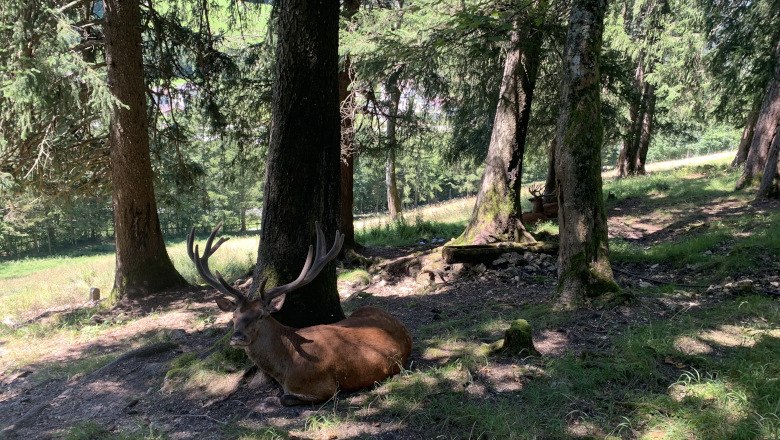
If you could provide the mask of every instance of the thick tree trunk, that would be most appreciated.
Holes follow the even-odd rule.
[[[776,133],[767,156],[766,164],[764,169],[760,186],[757,194],[757,198],[776,198],[780,197],[780,123],[776,129]]]
[[[347,53],[338,77],[339,87],[339,97],[341,120],[341,151],[340,174],[341,178],[340,193],[340,230],[345,235],[343,248],[342,252],[356,247],[354,228],[354,171],[357,152],[354,140],[354,116],[356,103],[351,88],[352,81],[350,57]],[[349,20],[359,11],[360,0],[344,0],[342,4],[342,16]]]
[[[653,85],[646,82],[643,97],[643,115],[639,140],[639,146],[636,165],[636,173],[642,175],[646,174],[645,165],[654,126],[654,115],[656,98]]]
[[[738,148],[737,154],[731,164],[732,167],[737,167],[741,165],[746,161],[755,130],[755,126],[760,108],[760,102],[755,105],[746,118],[745,124]]]
[[[315,242],[315,222],[320,222],[330,246],[339,222],[340,170],[340,134],[338,88],[338,37],[339,3],[322,0],[286,0],[277,4],[278,24],[278,39],[274,77],[271,136],[267,160],[261,235],[258,257],[259,273],[268,278],[268,287],[292,281],[301,271],[309,246]],[[282,323],[296,327],[335,322],[344,318],[336,285],[335,263],[330,263],[312,283],[288,295],[283,308],[274,316]]]
[[[395,221],[401,219],[402,213],[402,204],[397,184],[396,169],[397,123],[401,91],[398,85],[398,81],[402,68],[396,68],[389,76],[386,82],[386,90],[389,100],[386,135],[388,148],[385,167],[386,177],[387,205],[389,217]]]
[[[538,71],[541,47],[541,35],[537,32],[526,32],[521,36],[518,23],[515,23],[515,29],[512,33],[508,52],[506,57],[495,118],[480,188],[470,220],[462,237],[463,241],[472,244],[483,244],[498,240],[527,241],[534,241],[521,222],[521,183],[524,151],[534,89]]]
[[[608,244],[607,225],[602,192],[601,166],[600,153],[603,141],[599,71],[600,52],[602,44],[603,22],[606,5],[606,0],[574,0],[570,14],[564,57],[560,112],[557,124],[557,167],[560,238],[558,281],[560,296],[559,306],[567,308],[574,307],[584,299],[620,290],[614,281],[608,257]]]
[[[141,41],[141,19],[139,2],[132,0],[104,0],[105,20],[104,26],[108,84],[110,92],[127,107],[116,106],[112,110],[109,133],[111,174],[116,250],[116,269],[113,293],[122,299],[135,299],[159,290],[186,284],[169,259],[162,236],[157,211],[153,185],[154,178],[149,153],[149,140]]]
[[[736,185],[736,189],[741,189],[752,184],[755,178],[759,176],[766,166],[768,154],[777,129],[780,118],[780,40],[775,48],[775,61],[774,74],[767,86],[759,115],[756,122],[750,148],[745,163],[745,167],[741,176]]]

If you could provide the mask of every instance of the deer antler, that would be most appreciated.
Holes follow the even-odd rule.
[[[528,190],[531,195],[535,197],[542,197],[544,189],[543,185],[539,184],[535,184],[528,187]]]
[[[234,297],[240,304],[250,300],[258,290],[262,298],[266,303],[274,298],[303,286],[313,281],[326,265],[338,256],[344,241],[344,235],[337,230],[333,246],[326,253],[326,242],[318,221],[315,226],[316,234],[316,254],[314,246],[310,246],[305,264],[298,278],[290,283],[274,287],[265,293],[265,285],[268,277],[263,277],[258,284],[258,266],[255,267],[254,280],[247,295],[227,283],[217,270],[216,275],[212,274],[208,264],[208,260],[228,238],[221,238],[213,246],[213,242],[222,225],[221,221],[213,230],[207,239],[202,258],[199,254],[198,246],[194,244],[195,227],[193,227],[187,239],[187,249],[189,257],[195,264],[199,274],[207,283],[222,293]]]
[[[320,227],[319,222],[315,223],[316,237],[316,254],[314,247],[310,245],[306,261],[297,279],[289,283],[275,287],[264,293],[264,287],[267,280],[265,277],[258,285],[262,297],[265,302],[299,288],[313,281],[326,265],[338,256],[338,254],[342,247],[345,236],[337,230],[336,233],[333,246],[326,253],[326,244],[323,232]],[[253,285],[252,292],[257,290]]]
[[[207,240],[202,258],[199,254],[198,245],[194,245],[195,226],[192,228],[187,238],[187,250],[189,258],[194,262],[197,270],[201,277],[211,286],[215,288],[222,293],[234,297],[240,304],[245,302],[249,299],[237,289],[227,283],[217,270],[216,275],[212,274],[208,264],[208,260],[228,238],[221,237],[214,246],[212,244],[222,225],[221,221],[212,231]]]

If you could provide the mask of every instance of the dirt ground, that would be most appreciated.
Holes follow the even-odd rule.
[[[207,354],[210,347],[229,331],[229,314],[220,312],[213,304],[214,293],[207,288],[170,292],[155,299],[154,303],[136,304],[131,308],[119,308],[97,319],[133,319],[129,325],[118,326],[83,344],[53,347],[46,356],[20,370],[0,373],[0,438],[58,438],[68,428],[82,422],[93,422],[113,431],[137,431],[162,432],[172,439],[218,439],[238,435],[229,428],[238,422],[247,427],[272,427],[289,432],[293,438],[425,438],[425,431],[380,413],[364,417],[351,417],[334,429],[307,430],[306,421],[325,411],[346,413],[363,410],[376,391],[357,392],[320,406],[285,408],[279,404],[280,387],[261,374],[249,375],[237,370],[217,383],[204,383],[201,389],[180,389],[169,385],[166,376],[171,360],[184,353]],[[499,316],[512,316],[515,311],[553,302],[556,270],[554,257],[526,255],[515,264],[504,264],[500,267],[470,266],[447,267],[432,285],[425,268],[443,269],[439,249],[368,249],[366,253],[383,263],[420,252],[419,260],[394,274],[377,273],[368,286],[340,285],[347,311],[366,304],[386,309],[407,325],[415,340],[410,370],[424,369],[453,360],[468,350],[501,337],[501,329],[490,329],[463,337],[465,344],[439,345],[428,334],[439,323],[453,322],[453,327],[470,320],[475,310],[488,310]],[[604,350],[626,327],[707,304],[729,294],[727,290],[711,290],[680,287],[680,294],[662,298],[646,297],[608,307],[584,309],[574,312],[566,322],[534,332],[534,344],[543,357]],[[768,207],[744,205],[726,198],[705,208],[659,216],[643,211],[642,203],[628,199],[615,206],[609,214],[611,235],[649,245],[665,241],[723,216],[759,211]],[[516,359],[498,357],[472,373],[468,391],[477,395],[519,391],[529,378],[518,374]],[[668,282],[693,283],[697,273],[677,273],[661,265],[646,267],[616,265],[617,281],[628,290],[642,283]],[[48,367],[112,353],[129,353],[93,372],[62,379],[39,380],[35,372]],[[757,289],[771,295],[780,294],[777,275],[753,280]],[[168,337],[158,340],[141,337],[162,332]],[[638,272],[648,279],[636,278]]]

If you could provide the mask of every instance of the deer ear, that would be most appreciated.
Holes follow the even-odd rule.
[[[275,313],[279,311],[282,307],[284,303],[286,298],[286,293],[276,297],[270,300],[268,304],[265,308],[270,313]]]
[[[215,300],[220,310],[227,312],[231,312],[235,310],[236,306],[236,304],[229,300],[221,297],[216,297]]]

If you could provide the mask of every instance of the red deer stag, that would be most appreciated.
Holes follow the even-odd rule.
[[[543,194],[544,188],[541,184],[528,186],[529,193],[533,196],[529,200],[533,205],[532,212],[544,214],[547,219],[557,219],[558,211],[558,205],[557,201],[549,202],[545,203],[545,199],[546,199],[556,194],[555,193],[549,194]]]
[[[337,231],[335,241],[331,249],[326,252],[326,242],[320,227],[316,225],[316,253],[311,245],[303,269],[296,280],[265,291],[266,277],[259,282],[256,276],[246,295],[226,282],[218,271],[212,274],[207,260],[227,239],[222,237],[213,245],[214,240],[220,229],[220,223],[207,239],[202,258],[194,241],[194,227],[188,236],[187,247],[189,257],[195,263],[198,273],[207,283],[235,301],[220,297],[215,299],[220,310],[233,312],[234,331],[230,341],[231,346],[242,347],[257,366],[276,380],[282,386],[284,393],[279,401],[285,406],[323,402],[329,399],[339,390],[351,391],[368,387],[400,371],[407,362],[411,351],[411,338],[403,324],[387,313],[374,307],[361,307],[349,317],[337,323],[296,329],[282,325],[270,315],[281,309],[287,294],[311,282],[329,262],[337,257],[345,236]],[[259,290],[259,298],[253,297]]]

